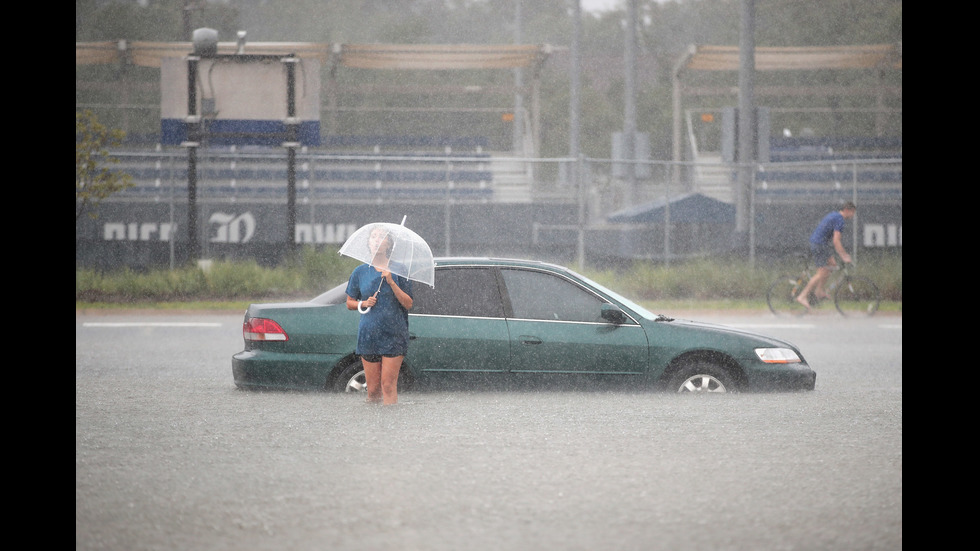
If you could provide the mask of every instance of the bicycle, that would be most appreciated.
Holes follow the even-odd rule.
[[[825,286],[829,297],[821,300],[811,294],[809,301],[811,308],[815,308],[822,302],[832,297],[836,308],[840,314],[850,317],[873,316],[880,306],[880,290],[870,278],[852,273],[854,269],[853,264],[839,264],[833,270]],[[795,299],[815,274],[809,263],[809,257],[805,257],[803,270],[797,275],[781,275],[769,287],[766,297],[769,308],[776,316],[801,315],[807,312],[806,308]]]

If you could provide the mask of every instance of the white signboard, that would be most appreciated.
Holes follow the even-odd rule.
[[[201,117],[205,140],[212,145],[261,145],[280,146],[284,140],[289,102],[288,63],[278,56],[244,56],[226,55],[197,60],[196,91],[196,115]],[[187,140],[186,123],[188,115],[188,61],[184,58],[164,58],[161,67],[161,140],[163,144],[177,145]],[[298,122],[298,141],[304,145],[320,145],[320,64],[318,60],[294,58],[294,117]]]

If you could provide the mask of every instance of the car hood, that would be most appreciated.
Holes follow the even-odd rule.
[[[754,342],[753,346],[780,347],[791,348],[799,353],[799,348],[794,344],[790,342],[747,330],[724,325],[685,319],[673,319],[664,317],[654,323],[668,325],[673,328],[686,331],[710,332],[722,338],[735,338]]]

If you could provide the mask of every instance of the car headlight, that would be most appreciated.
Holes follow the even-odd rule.
[[[756,348],[755,352],[763,363],[794,363],[801,362],[801,358],[794,350],[786,348]]]

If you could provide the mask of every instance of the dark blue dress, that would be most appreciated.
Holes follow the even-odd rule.
[[[356,268],[351,274],[347,288],[347,295],[356,300],[365,300],[376,293],[379,288],[377,304],[367,313],[360,316],[356,350],[357,354],[403,355],[407,353],[409,336],[408,327],[408,312],[398,301],[390,285],[383,281],[381,273],[367,263]],[[392,277],[400,289],[412,297],[412,281],[406,278],[392,273]]]

